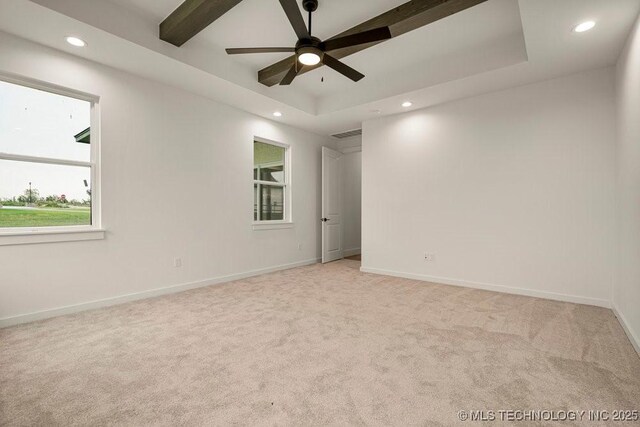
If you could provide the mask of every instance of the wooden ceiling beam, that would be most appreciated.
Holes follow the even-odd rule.
[[[186,0],[160,24],[159,32],[161,39],[178,47],[182,45],[242,1],[243,0]]]
[[[393,38],[406,33],[487,1],[488,0],[412,0],[358,25],[351,28],[333,37],[337,38],[381,27],[389,26]],[[295,60],[294,55],[258,71],[258,81],[267,86],[272,86],[280,82]],[[340,59],[382,42],[373,42],[332,51],[331,56]],[[305,67],[299,74],[306,73],[323,65],[320,64],[316,66]]]

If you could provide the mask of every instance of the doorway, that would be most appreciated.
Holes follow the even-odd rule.
[[[338,141],[336,149],[323,148],[322,185],[322,222],[323,263],[343,258],[352,261],[361,261],[361,221],[362,159],[361,136]],[[328,214],[338,214],[337,218]]]

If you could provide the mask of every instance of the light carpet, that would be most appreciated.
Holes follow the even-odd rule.
[[[640,410],[640,361],[612,312],[608,309],[360,273],[358,261],[345,261],[299,268],[234,282],[18,326],[0,330],[0,425],[332,425],[456,425],[458,410]]]

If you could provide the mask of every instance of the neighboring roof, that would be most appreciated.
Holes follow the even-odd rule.
[[[86,129],[74,136],[76,142],[90,144],[90,127],[86,128]]]

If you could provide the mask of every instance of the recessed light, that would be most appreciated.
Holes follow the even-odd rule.
[[[402,107],[407,108],[412,106],[413,105],[412,102],[408,101],[407,101],[402,104]]]
[[[67,43],[68,43],[73,46],[78,47],[83,47],[87,46],[87,43],[83,40],[77,37],[71,36],[67,36],[66,39]]]
[[[595,27],[596,23],[593,21],[587,21],[582,23],[581,23],[574,27],[574,32],[579,33],[585,32]]]
[[[281,117],[282,115],[282,113],[278,111],[277,111],[273,113],[273,116],[276,117]]]

